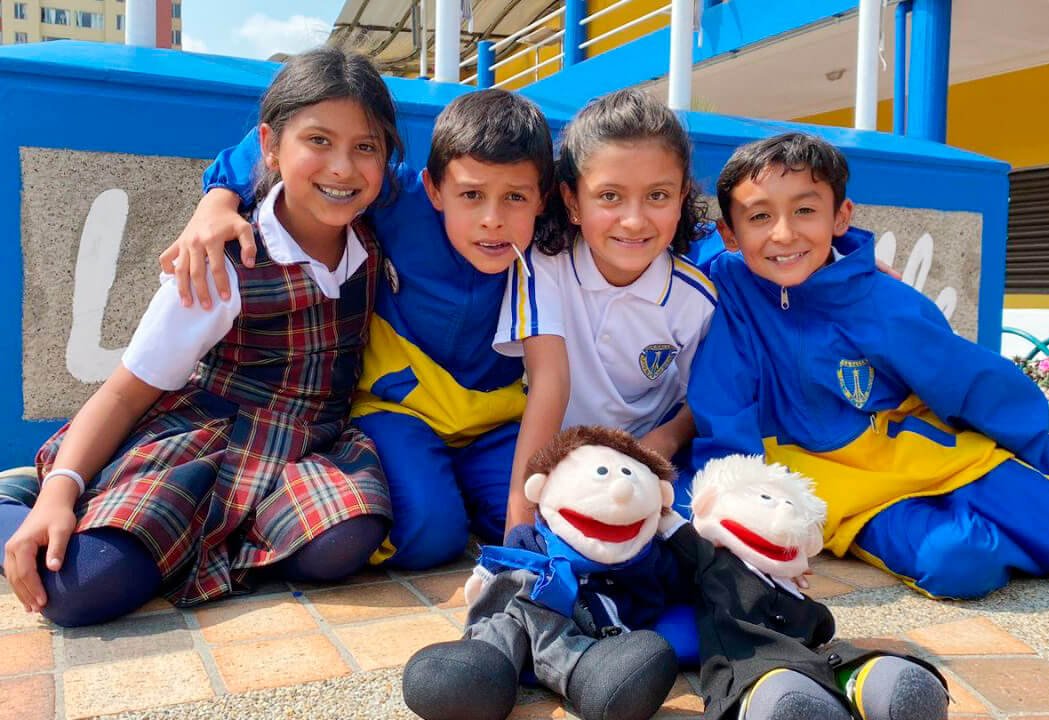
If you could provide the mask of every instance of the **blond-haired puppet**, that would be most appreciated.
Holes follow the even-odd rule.
[[[809,557],[820,552],[826,505],[812,493],[812,481],[777,464],[765,465],[759,456],[732,456],[711,461],[693,480],[691,525],[675,514],[663,518],[660,527],[691,583],[699,628],[701,660],[700,685],[705,701],[704,720],[735,718],[742,720],[851,720],[946,720],[948,698],[943,681],[936,669],[920,660],[862,649],[834,638],[835,620],[826,606],[802,594],[792,579],[807,571]]]

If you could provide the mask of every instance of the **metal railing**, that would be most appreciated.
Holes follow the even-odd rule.
[[[620,33],[660,15],[669,15],[672,6],[671,2],[667,4],[638,17],[631,21],[615,27],[608,31],[585,41],[580,44],[580,48],[586,48],[608,38]],[[580,23],[584,26],[605,15],[623,6],[637,1],[635,0],[619,0],[611,5],[584,18]]]
[[[639,0],[619,0],[588,15],[584,15],[586,3],[582,0],[566,0],[562,6],[498,41],[481,41],[477,51],[459,64],[460,71],[474,66],[477,71],[463,79],[463,83],[476,83],[478,87],[505,87],[531,75],[533,80],[539,80],[541,70],[553,67],[556,71],[594,55],[594,45],[662,15],[669,19],[672,3],[668,2],[631,20],[592,37],[586,37],[595,21],[632,4],[637,4]],[[509,65],[526,59],[534,52],[534,59],[523,69],[495,82],[495,71],[503,67],[506,73]],[[560,42],[561,51],[543,59],[540,50],[556,42]],[[545,29],[551,31],[539,39],[530,42],[529,37]]]

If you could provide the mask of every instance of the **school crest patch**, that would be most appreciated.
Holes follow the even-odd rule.
[[[858,409],[862,409],[869,400],[874,380],[875,372],[867,359],[855,360],[849,360],[841,359],[838,366],[837,376],[841,390],[846,398]]]
[[[679,352],[679,348],[670,344],[661,343],[646,346],[639,355],[639,363],[641,371],[651,380],[655,380],[665,372]]]

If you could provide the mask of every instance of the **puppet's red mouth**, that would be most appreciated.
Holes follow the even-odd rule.
[[[798,553],[798,549],[785,547],[774,544],[740,524],[728,519],[723,519],[720,524],[750,548],[771,559],[781,562],[788,562],[794,559]]]
[[[593,518],[579,513],[570,509],[559,509],[559,514],[568,522],[585,536],[605,542],[620,543],[633,539],[638,535],[644,523],[644,519],[628,525],[612,525],[601,522]]]

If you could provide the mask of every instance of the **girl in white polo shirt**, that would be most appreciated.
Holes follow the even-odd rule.
[[[684,404],[689,368],[699,342],[708,330],[717,297],[712,283],[684,255],[706,215],[690,177],[691,146],[685,130],[668,107],[637,90],[622,90],[590,102],[564,129],[558,168],[561,192],[567,216],[563,243],[549,255],[531,248],[511,270],[494,347],[505,355],[523,355],[528,379],[528,398],[516,447],[506,527],[532,522],[534,511],[523,494],[525,461],[565,426],[601,423],[625,429],[669,459],[689,443],[694,431],[691,415]],[[680,483],[677,502],[687,508],[686,483]],[[682,468],[685,481],[692,476]]]

